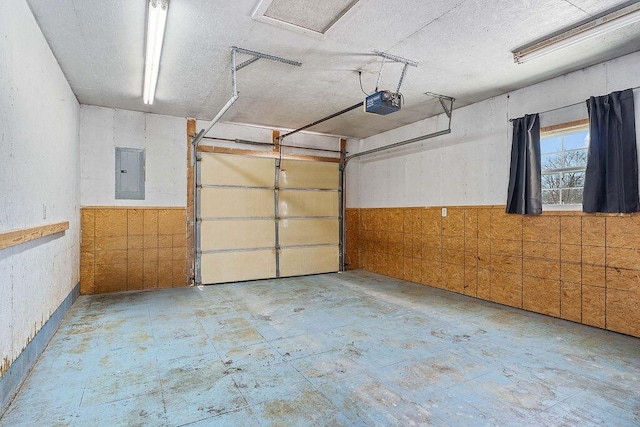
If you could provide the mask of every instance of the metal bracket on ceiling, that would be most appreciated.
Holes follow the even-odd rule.
[[[451,97],[430,92],[426,92],[425,94],[433,97],[438,98],[439,101],[445,113],[450,120],[452,114],[453,108],[453,103],[455,100],[455,98]],[[449,105],[446,104],[445,101],[449,101]]]
[[[289,65],[301,67],[302,63],[301,62],[295,61],[280,57],[272,55],[250,50],[245,49],[233,46],[232,48],[235,52],[250,55],[254,57],[242,63],[236,67],[236,71],[260,59],[265,59],[284,63]]]
[[[403,63],[404,65],[399,81],[397,86],[396,93],[399,93],[408,68],[408,66],[418,67],[418,63],[414,61],[398,56],[390,54],[385,52],[375,51],[377,55],[383,58],[383,66],[385,58],[386,59],[394,62]],[[382,71],[382,66],[378,78],[378,83],[379,83]]]
[[[193,138],[192,143],[196,148],[202,139],[211,129],[234,103],[239,97],[239,93],[237,87],[237,71],[250,65],[260,59],[265,59],[284,63],[290,65],[299,67],[303,64],[300,62],[260,52],[245,49],[234,46],[231,48],[232,52],[231,66],[232,88],[232,95],[229,100],[216,115],[212,120],[207,128],[199,131],[197,135]],[[236,66],[236,53],[246,54],[252,56],[252,58]]]

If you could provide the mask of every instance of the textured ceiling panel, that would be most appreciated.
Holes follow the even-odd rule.
[[[302,61],[302,68],[262,59],[238,72],[239,101],[224,115],[222,120],[278,127],[297,128],[361,101],[366,97],[360,88],[357,70],[361,70],[363,89],[370,94],[374,89],[382,60],[373,51],[385,51],[420,62],[417,68],[409,68],[402,90],[406,102],[401,111],[387,116],[372,115],[356,110],[315,127],[310,130],[354,137],[364,137],[414,122],[440,112],[426,92],[434,92],[455,97],[459,107],[638,50],[640,46],[640,23],[524,64],[513,64],[512,50],[621,4],[621,0],[530,0],[495,2],[468,0],[360,0],[322,36],[310,36],[251,19],[258,0],[171,0],[156,98],[153,106],[144,105],[142,99],[144,56],[145,0],[27,0],[80,103],[210,120],[228,100],[231,94],[231,45]],[[277,0],[293,8],[286,11],[297,17],[318,19],[326,3],[337,8],[350,4],[348,0],[314,1],[303,12],[290,4],[303,4],[301,0]],[[386,62],[383,68],[381,88],[395,90],[402,68],[400,64]],[[250,58],[245,55],[239,55],[239,62]]]
[[[325,0],[321,1],[313,0],[273,0],[265,12],[265,16],[281,21],[315,31],[319,33],[323,33],[327,30],[357,3],[358,0]]]

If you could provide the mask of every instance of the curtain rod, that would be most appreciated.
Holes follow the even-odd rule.
[[[543,114],[567,108],[574,106],[580,105],[586,102],[586,101],[587,100],[567,105],[544,111],[539,112],[536,114]],[[640,85],[635,87],[629,88],[627,89],[635,90],[640,89]],[[510,121],[508,122],[512,122],[516,119],[512,118],[508,120]]]

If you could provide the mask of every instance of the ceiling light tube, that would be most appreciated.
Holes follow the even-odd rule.
[[[610,13],[580,25],[554,36],[545,39],[530,46],[513,51],[514,62],[521,64],[574,45],[616,30],[623,27],[640,21],[640,4],[635,4]]]
[[[143,100],[145,104],[153,104],[158,78],[161,54],[162,52],[169,0],[149,0],[148,5],[147,35],[146,40],[145,66],[143,94]]]

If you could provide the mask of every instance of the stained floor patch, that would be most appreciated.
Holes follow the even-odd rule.
[[[370,273],[354,272],[190,288],[79,297],[19,392],[0,420],[0,426],[68,425],[73,426],[127,425],[154,426],[304,426],[541,425],[640,425],[640,340]]]

